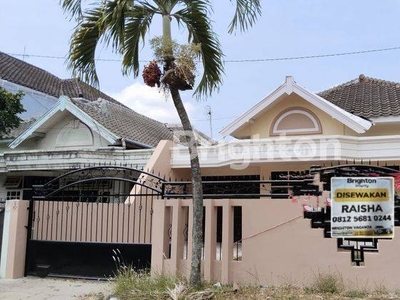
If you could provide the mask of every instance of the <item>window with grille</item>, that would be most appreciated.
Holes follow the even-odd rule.
[[[21,191],[19,190],[8,190],[6,196],[6,200],[11,200],[16,199],[21,200]]]

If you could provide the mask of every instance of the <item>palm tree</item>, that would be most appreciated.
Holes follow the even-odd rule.
[[[171,32],[171,22],[174,18],[178,24],[186,27],[189,41],[200,45],[200,55],[204,72],[194,94],[198,96],[208,96],[221,85],[223,70],[223,53],[218,40],[211,27],[209,20],[210,0],[161,0],[145,1],[123,0],[98,0],[96,4],[84,10],[82,6],[83,0],[60,0],[63,9],[79,22],[71,40],[69,56],[69,66],[77,76],[90,83],[98,84],[95,61],[96,46],[102,42],[111,46],[114,51],[122,55],[122,63],[124,76],[132,73],[136,77],[139,73],[139,43],[143,42],[154,17],[158,15],[162,17],[163,23],[163,39],[172,41]],[[185,109],[180,94],[182,88],[172,80],[164,76],[164,82],[167,86],[180,119],[184,130],[190,156],[193,196],[193,207],[192,256],[190,278],[190,285],[198,285],[201,281],[200,266],[201,262],[203,206],[203,196],[202,181],[198,153],[192,126]],[[244,31],[253,24],[261,13],[261,5],[259,0],[237,0],[235,13],[229,28],[230,34],[237,29]],[[164,58],[164,70],[174,70],[174,54],[171,50]]]

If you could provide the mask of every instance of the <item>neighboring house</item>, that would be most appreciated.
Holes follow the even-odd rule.
[[[153,209],[153,202],[161,196],[164,179],[156,174],[149,161],[160,141],[184,143],[182,126],[161,123],[138,113],[98,90],[76,79],[63,80],[43,70],[0,52],[0,85],[11,92],[22,91],[26,94],[21,101],[27,111],[21,116],[25,121],[0,141],[0,200],[6,200],[6,217],[4,223],[5,238],[1,257],[5,258],[0,267],[0,277],[11,277],[37,273],[42,266],[47,266],[45,272],[65,276],[111,276],[115,270],[112,251],[118,248],[124,259],[139,268],[148,268],[151,257],[151,233]],[[199,131],[195,131],[198,145],[211,145],[215,142]],[[24,215],[16,226],[11,216],[7,219],[7,213],[12,214],[19,211]],[[17,228],[22,229],[23,237],[14,239],[13,231]],[[16,273],[12,262],[12,258],[19,268]],[[25,269],[21,263],[25,258]]]
[[[205,228],[203,272],[206,280],[214,281],[271,284],[293,282],[298,284],[310,282],[315,274],[338,271],[345,282],[382,282],[393,288],[400,263],[396,256],[400,243],[399,239],[379,239],[384,251],[371,257],[366,251],[378,251],[378,239],[352,240],[330,238],[330,177],[335,176],[345,177],[386,176],[397,176],[400,163],[400,84],[367,77],[361,74],[358,78],[317,94],[309,91],[298,84],[289,75],[283,84],[227,126],[221,132],[222,136],[233,136],[235,140],[215,145],[198,147],[204,183]],[[153,237],[152,272],[162,271],[175,274],[188,274],[191,240],[181,233],[187,223],[185,231],[191,232],[190,198],[191,182],[170,183],[162,200],[156,202],[153,230],[158,235]],[[164,166],[165,171],[177,178],[189,178],[190,171],[189,154],[185,147],[176,146],[170,149],[166,147],[164,151],[170,155],[171,164],[169,169]],[[399,213],[395,212],[395,226],[399,225]],[[303,208],[305,217],[311,218],[312,222],[303,219]],[[351,255],[343,255],[342,251],[350,251]],[[365,269],[353,266],[365,265]]]
[[[117,165],[122,164],[143,168],[160,140],[173,140],[173,132],[164,124],[135,112],[111,97],[77,79],[63,80],[41,69],[6,54],[0,52],[0,86],[12,92],[22,91],[26,94],[21,101],[26,111],[20,116],[25,120],[21,125],[0,141],[0,199],[30,199],[33,184],[42,184],[70,169],[97,164]]]

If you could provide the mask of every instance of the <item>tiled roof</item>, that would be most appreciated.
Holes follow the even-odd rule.
[[[355,115],[366,118],[396,116],[400,116],[400,83],[397,83],[383,80],[367,77],[362,74],[358,78],[319,93],[318,95],[347,111]]]
[[[91,117],[112,132],[122,138],[128,138],[153,147],[157,145],[160,140],[173,140],[173,135],[170,129],[164,124],[135,112],[128,108],[118,104],[102,99],[95,101],[87,101],[83,99],[73,99],[72,102]]]
[[[107,95],[83,82],[76,78],[63,80],[52,74],[44,70],[18,59],[4,53],[0,51],[0,78],[32,89],[53,96],[57,98],[63,95],[73,98],[81,97],[93,101],[97,100],[99,97],[114,102],[119,103],[119,102]]]
[[[106,128],[121,138],[127,138],[143,144],[155,147],[159,141],[164,139],[173,140],[173,135],[170,129],[164,124],[140,114],[132,110],[116,100],[76,78],[63,80],[55,76],[50,73],[4,53],[0,52],[0,78],[44,93],[59,98],[62,94],[72,99],[73,103]],[[14,137],[19,133],[21,128],[17,128],[11,132],[7,137]],[[27,125],[23,122],[22,126]]]
[[[4,53],[0,51],[0,78],[44,93],[56,97],[60,96],[59,95],[61,83],[61,79],[50,73]]]
[[[182,134],[184,133],[183,126],[179,124],[166,124],[167,128],[169,128],[173,133],[174,138],[174,142],[184,144],[183,138]],[[218,143],[213,139],[207,135],[202,132],[195,129],[193,129],[195,137],[197,141],[198,145],[214,145]]]
[[[76,78],[72,79],[62,80],[61,85],[61,89],[60,94],[63,94],[71,98],[78,98],[76,97],[84,98],[88,100],[95,101],[100,98],[122,105],[124,105],[106,94],[83,82]]]

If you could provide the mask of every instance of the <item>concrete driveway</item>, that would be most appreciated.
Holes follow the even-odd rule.
[[[21,300],[25,299],[34,300],[42,300],[46,299],[59,300],[66,300],[70,299],[79,300],[87,299],[94,300],[99,300],[106,299],[111,293],[111,286],[109,282],[105,281],[96,281],[80,280],[64,279],[29,277],[17,279],[0,279],[0,299],[15,300]]]

